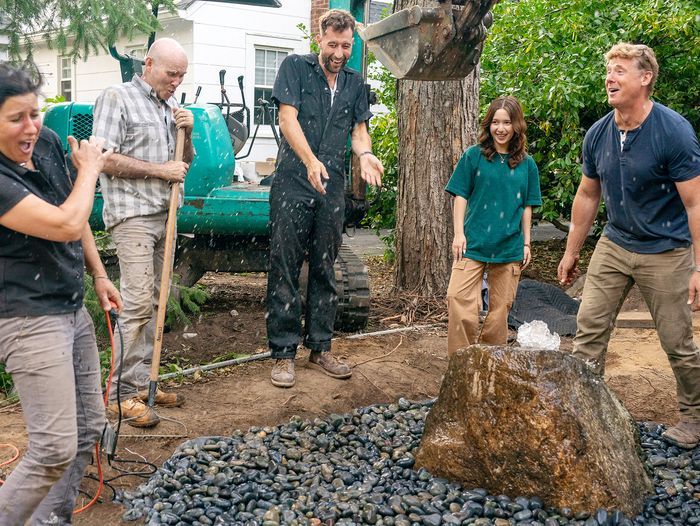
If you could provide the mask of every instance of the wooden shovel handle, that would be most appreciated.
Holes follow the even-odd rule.
[[[177,213],[179,203],[180,189],[180,183],[172,183],[166,227],[165,250],[160,285],[153,352],[150,376],[151,383],[158,381],[163,334],[173,266],[175,237],[176,235]],[[185,141],[185,130],[181,128],[177,130],[177,137],[175,155],[175,161],[183,161]]]

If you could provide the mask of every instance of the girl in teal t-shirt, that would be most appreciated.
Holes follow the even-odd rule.
[[[467,149],[458,163],[445,189],[454,196],[453,212],[454,236],[452,247],[454,262],[447,294],[449,318],[448,327],[448,354],[478,342],[495,345],[505,345],[507,341],[507,317],[515,296],[521,270],[531,262],[530,238],[532,207],[541,205],[538,169],[533,159],[526,152],[526,125],[520,103],[513,97],[500,97],[492,101],[480,126],[478,144]],[[479,321],[482,275],[488,272],[489,296],[489,311],[479,334]]]

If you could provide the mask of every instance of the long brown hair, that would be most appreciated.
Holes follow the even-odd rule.
[[[480,124],[480,128],[478,140],[483,154],[490,162],[497,152],[494,145],[494,141],[490,131],[490,126],[493,120],[495,113],[500,109],[504,109],[508,114],[510,118],[514,133],[509,143],[509,159],[508,163],[511,168],[515,168],[526,156],[527,143],[526,130],[527,126],[525,122],[522,107],[516,98],[511,96],[502,96],[493,100],[487,110],[486,114]]]

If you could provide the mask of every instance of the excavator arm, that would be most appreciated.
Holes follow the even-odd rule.
[[[490,10],[497,0],[434,0],[431,6],[416,6],[399,11],[379,22],[358,28],[358,33],[378,59],[399,79],[422,80],[452,80],[465,78],[478,63],[488,28],[493,21]]]

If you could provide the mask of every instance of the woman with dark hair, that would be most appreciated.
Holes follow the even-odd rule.
[[[533,159],[527,154],[526,125],[521,107],[516,98],[506,96],[492,101],[480,126],[478,144],[468,148],[459,161],[446,187],[446,191],[454,196],[453,211],[454,238],[452,245],[454,260],[448,291],[448,356],[463,347],[480,342],[493,345],[507,344],[507,316],[515,296],[521,271],[531,261],[530,238],[532,207],[541,205],[538,169]],[[489,290],[488,314],[479,333],[479,308],[483,273],[487,271]]]
[[[87,221],[91,211],[96,181],[109,152],[102,152],[102,141],[92,138],[79,142],[68,137],[77,177],[71,180],[58,135],[41,125],[37,94],[40,86],[24,71],[0,64],[0,361],[11,375],[20,398],[29,437],[28,449],[20,462],[0,488],[0,525],[7,526],[46,524],[70,524],[78,489],[94,445],[101,435],[105,422],[100,383],[100,368],[93,324],[83,305],[83,282],[84,264],[92,275],[96,292],[104,309],[122,308],[119,293],[107,277]]]

